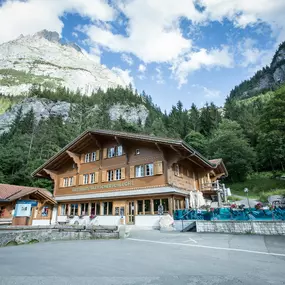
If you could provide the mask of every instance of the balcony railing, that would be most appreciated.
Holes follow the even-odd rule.
[[[222,186],[217,180],[216,182],[208,183],[203,183],[201,186],[201,190],[202,192],[206,191],[204,192],[209,191],[220,191],[222,190]]]

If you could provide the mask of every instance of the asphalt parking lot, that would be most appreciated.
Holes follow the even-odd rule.
[[[216,234],[182,233],[178,232],[162,233],[158,231],[132,231],[127,239],[114,240],[73,241],[41,243],[28,245],[0,248],[0,284],[6,285],[15,284],[50,284],[55,285],[92,284],[285,284],[284,270],[285,266],[285,236],[260,236]]]

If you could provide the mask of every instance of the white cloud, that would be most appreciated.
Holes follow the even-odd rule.
[[[142,64],[140,64],[138,68],[138,71],[141,73],[145,73],[146,69],[146,66]]]
[[[125,62],[129,65],[131,65],[129,66],[133,65],[133,60],[130,56],[126,54],[122,54],[121,56],[121,60]]]
[[[272,1],[264,0],[230,0],[232,1],[224,0],[200,0],[199,3],[206,8],[205,9],[204,13],[207,19],[211,21],[221,21],[226,18],[229,20],[234,22],[237,27],[243,28],[249,25],[253,25],[262,22],[268,23],[276,34],[279,42],[285,39],[285,23],[284,19],[285,1],[283,0],[276,0]]]
[[[72,32],[72,36],[76,38],[78,38],[78,34],[76,32]]]
[[[164,84],[165,82],[165,80],[163,78],[163,74],[160,68],[158,67],[156,67],[156,76],[154,78],[157,84]]]
[[[123,70],[117,67],[113,67],[111,70],[115,73],[120,77],[122,78],[122,79],[126,84],[130,84],[131,83],[133,88],[135,87],[134,80],[134,79],[130,74],[130,70],[126,69],[127,70]]]
[[[208,88],[208,87],[197,84],[192,84],[191,87],[196,88],[203,91],[203,95],[205,98],[212,99],[219,98],[221,95],[221,91],[219,90]],[[191,94],[191,92],[187,92],[190,94]]]
[[[63,23],[59,17],[64,15],[65,12],[76,13],[80,14],[81,16],[88,17],[93,20],[98,19],[96,20],[108,21],[113,20],[115,16],[115,10],[108,5],[105,1],[101,0],[43,0],[13,1],[9,0],[0,5],[0,26],[5,28],[0,28],[0,43],[15,39],[21,34],[27,35],[28,34],[33,34],[44,29],[55,31],[61,34],[61,31],[63,27]]]
[[[177,78],[180,87],[187,82],[187,78],[190,73],[200,69],[205,68],[209,69],[217,67],[224,67],[229,68],[233,66],[233,55],[229,51],[228,47],[225,46],[220,49],[213,49],[209,51],[205,49],[201,49],[195,52],[191,52],[184,58],[179,60],[173,65],[172,70],[174,77]]]

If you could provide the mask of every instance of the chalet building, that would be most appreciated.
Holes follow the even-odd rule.
[[[3,224],[10,225],[8,224],[17,225],[50,225],[52,222],[52,217],[53,207],[57,202],[52,198],[52,194],[46,189],[13,185],[5,184],[0,184],[0,225]]]
[[[104,130],[85,131],[78,137],[50,159],[43,165],[33,172],[32,176],[50,179],[54,180],[54,199],[58,202],[57,222],[64,222],[84,224],[91,223],[106,225],[123,223],[141,225],[152,225],[157,222],[159,218],[158,214],[167,213],[172,214],[175,209],[182,209],[189,206],[190,191],[203,191],[210,194],[216,194],[210,185],[220,177],[228,175],[222,160],[208,160],[183,141],[144,135]]]

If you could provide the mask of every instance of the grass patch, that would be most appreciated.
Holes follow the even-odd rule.
[[[243,199],[234,195],[231,196],[229,196],[228,199],[230,201],[239,201]]]
[[[231,183],[227,183],[226,186],[230,188],[233,195],[235,195],[246,196],[244,192],[244,188],[248,188],[249,190],[248,194],[250,198],[260,199],[258,198],[262,197],[263,200],[265,198],[263,197],[268,197],[268,195],[278,195],[276,194],[271,194],[274,193],[280,193],[275,191],[281,191],[282,194],[285,188],[285,180],[281,180],[273,178],[270,177],[272,177],[272,173],[267,172],[263,173],[257,173],[250,176],[247,180],[243,182]]]
[[[39,75],[35,75],[31,73],[27,73],[23,71],[19,71],[14,69],[0,69],[0,85],[7,86],[12,86],[24,84],[29,84],[42,85],[49,84],[54,87],[59,86],[62,79],[57,78],[53,77]]]

